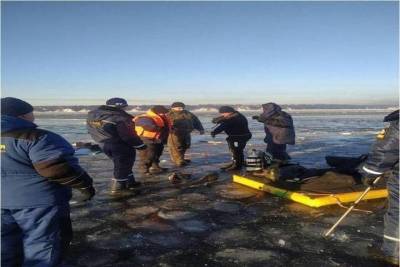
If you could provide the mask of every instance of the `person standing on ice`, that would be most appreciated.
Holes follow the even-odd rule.
[[[185,154],[186,150],[190,148],[191,142],[191,132],[195,129],[199,131],[200,135],[204,135],[204,129],[199,119],[192,113],[186,110],[185,109],[185,104],[181,102],[175,102],[171,105],[171,109],[167,116],[171,124],[171,128],[170,133],[168,139],[168,146],[171,158],[174,163],[179,167],[187,165],[191,160],[185,159]]]
[[[389,193],[388,200],[388,208],[384,218],[384,229],[383,244],[381,250],[385,261],[396,266],[399,265],[399,183],[399,110],[397,110],[388,115],[384,118],[384,122],[390,123],[389,127],[383,130],[378,136],[366,160],[360,168],[360,172],[363,176],[364,183],[371,186],[373,182],[378,176],[388,174],[387,187]]]
[[[227,165],[221,168],[228,171],[235,170],[240,170],[244,164],[244,150],[248,141],[250,140],[252,136],[250,131],[248,127],[248,122],[245,116],[244,116],[233,108],[229,106],[221,106],[219,109],[220,116],[212,120],[213,123],[220,124],[210,133],[213,139],[218,133],[224,132],[229,136],[226,138],[232,157],[232,161]]]
[[[114,168],[114,177],[111,184],[111,194],[120,194],[140,187],[141,183],[136,181],[132,169],[135,161],[136,153],[136,149],[141,150],[146,149],[146,146],[137,135],[135,131],[135,126],[133,120],[134,117],[127,113],[124,109],[128,107],[127,100],[120,98],[112,98],[106,101],[106,105],[103,105],[88,113],[87,124],[87,128],[89,133],[92,137],[100,146],[103,151],[109,158],[113,160]]]
[[[295,145],[295,131],[292,118],[288,113],[284,112],[280,106],[274,103],[267,103],[262,105],[263,111],[260,115],[251,117],[254,119],[264,124],[264,128],[266,135],[264,141],[267,145],[266,152],[270,153],[275,161],[284,162],[290,159],[290,157],[286,151],[287,145]]]
[[[139,151],[140,165],[140,169],[143,174],[146,175],[158,174],[166,171],[168,169],[160,167],[160,158],[164,149],[164,144],[166,144],[169,133],[170,124],[166,116],[168,109],[160,105],[156,105],[149,109],[145,114],[139,115],[134,118],[136,132],[138,135],[146,145],[147,149]]]
[[[91,178],[79,165],[78,160],[74,156],[74,149],[65,139],[55,133],[38,128],[34,121],[33,107],[28,103],[17,98],[7,97],[1,99],[1,266],[58,266],[65,255],[72,239],[72,232],[69,202],[71,198],[71,188],[79,190],[84,196],[82,200],[90,200],[95,194]]]

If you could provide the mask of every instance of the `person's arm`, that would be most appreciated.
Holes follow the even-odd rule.
[[[81,168],[76,157],[74,157],[74,149],[65,139],[58,135],[50,132],[44,132],[35,140],[30,143],[28,147],[28,153],[34,167],[38,174],[48,179],[49,181],[80,190],[89,200],[95,193],[92,178]]]
[[[222,132],[226,129],[226,121],[222,121],[211,133],[211,136],[214,137],[216,137],[214,136]]]
[[[116,124],[117,133],[122,140],[129,145],[137,149],[144,149],[147,147],[136,133],[135,129],[135,125],[133,121],[121,121]]]
[[[371,181],[375,178],[381,175],[385,172],[391,170],[395,164],[399,162],[399,135],[398,122],[392,123],[383,136],[378,136],[377,140],[373,146],[372,151],[370,152],[366,161],[362,166],[360,171],[364,178]]]
[[[192,113],[190,113],[192,118],[193,124],[194,129],[198,130],[201,133],[199,134],[204,134],[204,128],[201,122],[197,116]]]

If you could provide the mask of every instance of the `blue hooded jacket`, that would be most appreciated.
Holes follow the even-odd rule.
[[[36,124],[19,118],[1,114],[1,208],[11,209],[14,208],[28,208],[57,205],[67,205],[71,197],[71,188],[84,189],[92,184],[92,179],[83,171],[74,155],[74,150],[70,144],[62,137],[54,133],[42,129],[38,129]]]

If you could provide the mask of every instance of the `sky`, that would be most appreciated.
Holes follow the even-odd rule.
[[[108,98],[117,96],[127,98],[131,104],[166,104],[177,100],[190,104],[255,104],[273,101],[282,104],[389,104],[398,103],[399,73],[399,2],[111,2],[13,2],[1,1],[1,80],[2,96],[11,96],[25,99],[35,105],[68,105],[101,104]]]

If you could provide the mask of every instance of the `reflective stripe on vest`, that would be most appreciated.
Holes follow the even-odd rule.
[[[157,114],[151,111],[147,111],[146,114],[143,114],[135,117],[134,120],[135,124],[139,118],[148,118],[152,120],[157,130],[153,131],[145,130],[142,126],[136,125],[135,126],[135,130],[138,136],[151,139],[159,139],[161,135],[162,129],[165,125],[164,120]]]

